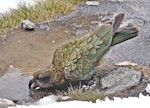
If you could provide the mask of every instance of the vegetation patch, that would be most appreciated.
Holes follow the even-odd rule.
[[[68,101],[73,100],[86,101],[90,102],[90,101],[95,103],[97,99],[102,100],[104,100],[105,96],[104,94],[100,93],[97,92],[97,91],[89,89],[90,90],[83,90],[85,89],[81,87],[77,88],[70,87],[69,89],[68,87],[68,90],[64,92],[58,93],[58,94],[62,96],[63,94],[63,96],[67,96],[72,97],[67,100]],[[59,101],[64,101],[64,100],[60,98],[60,99],[57,100]]]
[[[20,23],[22,20],[27,19],[34,21],[39,21],[45,20],[49,18],[54,18],[60,15],[63,15],[68,13],[69,12],[74,11],[76,6],[75,4],[79,2],[85,1],[87,0],[41,0],[39,3],[39,1],[32,5],[30,3],[20,2],[17,9],[9,9],[9,11],[0,14],[0,29],[1,33],[4,29],[9,28],[11,28]]]

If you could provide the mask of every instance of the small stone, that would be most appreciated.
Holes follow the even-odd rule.
[[[138,64],[133,62],[127,61],[123,61],[125,62],[121,62],[115,63],[115,65],[120,66],[137,66]]]
[[[54,39],[52,42],[53,43],[55,43]]]
[[[66,100],[68,100],[73,97],[65,96],[61,96],[58,98],[60,98],[65,101]]]
[[[96,6],[100,4],[99,3],[98,1],[88,1],[87,0],[86,5],[92,6]]]
[[[150,84],[147,84],[146,88],[145,89],[146,92],[150,94]]]
[[[28,20],[23,20],[21,24],[22,29],[27,30],[34,30],[36,28],[35,24],[31,21],[27,19]]]
[[[16,106],[16,105],[13,101],[6,99],[4,99],[0,98],[0,108],[8,108],[10,106]]]
[[[2,42],[3,45],[7,43],[3,42]]]
[[[50,27],[49,26],[45,24],[41,24],[40,27],[40,29],[45,30],[50,30]]]
[[[1,35],[2,41],[6,40],[7,36],[8,35],[5,34]]]
[[[19,40],[16,42],[21,43],[21,41]]]
[[[9,69],[14,69],[14,67],[15,66],[11,65],[10,64]]]

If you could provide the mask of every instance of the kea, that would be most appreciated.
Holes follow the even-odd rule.
[[[124,17],[124,13],[119,13],[111,19],[101,24],[97,27],[91,32],[81,37],[76,37],[63,44],[55,50],[51,64],[44,69],[38,71],[33,74],[33,79],[31,79],[29,83],[29,87],[32,91],[33,90],[38,87],[39,88],[43,89],[48,88],[56,88],[62,87],[66,84],[73,84],[77,82],[83,82],[90,81],[94,74],[94,70],[98,63],[102,58],[107,51],[113,46],[120,43],[137,36],[139,32],[139,30],[137,26],[132,24],[128,24],[128,25],[121,28],[119,28],[120,25]]]

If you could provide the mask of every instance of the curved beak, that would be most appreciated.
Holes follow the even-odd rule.
[[[33,84],[35,83],[35,79],[31,79],[29,82],[28,86],[30,90],[33,89],[34,89],[34,85]]]
[[[42,89],[52,87],[54,86],[53,82],[51,82],[51,80],[50,76],[46,76],[48,77],[39,78],[35,78],[35,77],[29,81],[28,86],[30,90],[36,90],[41,89],[44,88]]]

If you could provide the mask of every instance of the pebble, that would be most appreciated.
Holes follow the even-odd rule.
[[[52,42],[53,43],[55,43],[54,39]]]
[[[40,29],[45,30],[50,30],[50,27],[49,26],[45,24],[41,24],[40,27]]]
[[[150,93],[150,84],[147,84],[146,88],[145,89],[146,92],[149,93]]]
[[[99,3],[98,1],[88,1],[87,0],[86,5],[92,6],[96,6],[100,4]]]
[[[0,98],[0,108],[8,108],[10,106],[16,106],[16,105],[13,101],[6,99]]]

